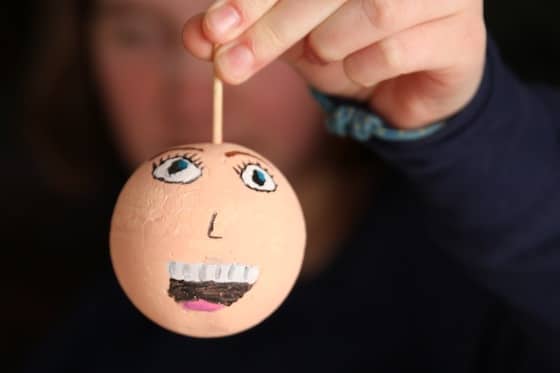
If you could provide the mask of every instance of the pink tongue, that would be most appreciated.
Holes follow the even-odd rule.
[[[209,302],[205,300],[198,300],[194,301],[187,301],[181,302],[181,306],[182,305],[184,309],[197,311],[201,311],[210,312],[218,310],[224,307],[223,305]]]

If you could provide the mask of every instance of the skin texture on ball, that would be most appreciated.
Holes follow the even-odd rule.
[[[177,333],[197,337],[219,337],[238,333],[258,324],[276,310],[291,290],[299,273],[303,259],[306,235],[303,214],[295,193],[283,175],[268,160],[241,145],[227,144],[195,144],[176,147],[157,155],[140,166],[127,182],[118,199],[112,218],[110,241],[112,263],[118,280],[128,297],[141,312],[160,326]]]

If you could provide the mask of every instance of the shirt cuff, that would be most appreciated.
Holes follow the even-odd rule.
[[[366,142],[374,138],[392,142],[413,141],[425,138],[440,130],[445,125],[444,121],[434,123],[420,129],[410,130],[401,130],[392,128],[386,124],[384,120],[363,103],[356,101],[326,94],[311,87],[310,90],[312,95],[327,114],[326,126],[329,132],[344,137],[350,137],[361,142]]]

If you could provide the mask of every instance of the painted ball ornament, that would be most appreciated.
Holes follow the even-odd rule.
[[[119,196],[112,218],[110,240],[111,258],[118,281],[131,301],[145,316],[166,329],[182,334],[197,337],[217,337],[235,334],[257,325],[277,309],[290,292],[299,273],[303,259],[305,243],[305,225],[301,207],[293,190],[279,170],[262,156],[242,146],[227,143],[217,144],[205,143],[181,146],[167,150],[141,165],[129,179]]]

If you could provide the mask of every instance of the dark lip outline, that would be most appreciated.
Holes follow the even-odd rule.
[[[251,289],[258,279],[259,274],[259,267],[237,263],[189,263],[174,261],[170,261],[168,265],[169,278],[169,287],[167,291],[168,296],[175,300],[177,303],[200,300],[229,307],[236,302],[247,293]]]
[[[203,300],[211,303],[223,305],[229,307],[243,297],[253,286],[253,284],[243,283],[219,283],[212,281],[196,282],[180,280],[170,279],[168,292],[168,296],[174,299],[177,303],[190,301]]]

